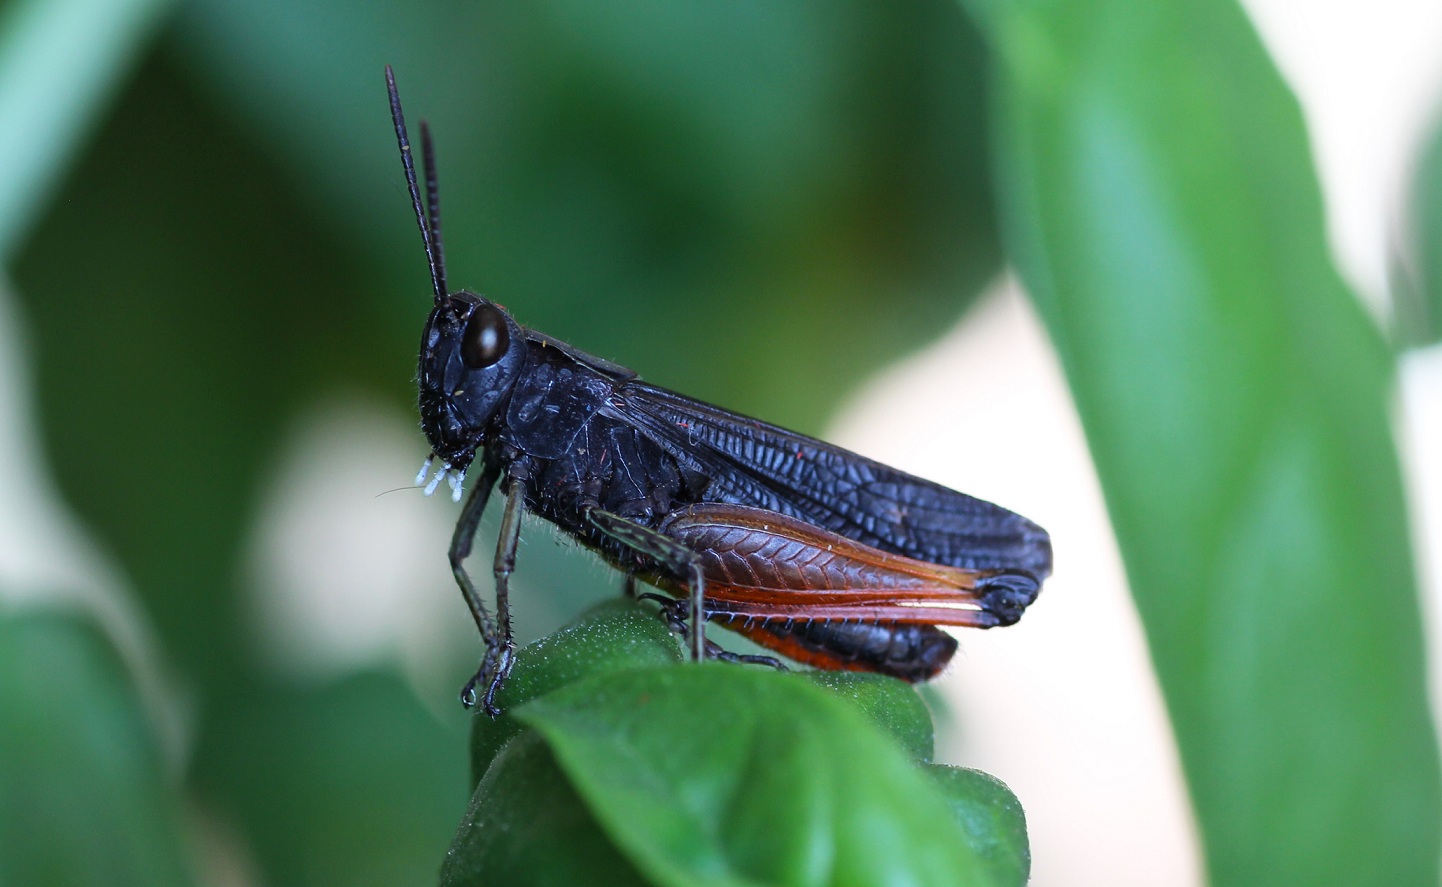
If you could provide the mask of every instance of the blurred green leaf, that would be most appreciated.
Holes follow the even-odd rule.
[[[632,670],[586,679],[531,702],[515,715],[545,736],[559,764],[600,822],[638,867],[659,884],[988,884],[987,872],[933,788],[897,748],[842,701],[789,675],[721,665]]]
[[[287,887],[334,884],[362,887],[429,883],[466,798],[464,730],[443,723],[421,705],[398,674],[371,671],[314,689],[266,685],[236,691],[207,720],[193,769],[197,792],[211,810],[242,835],[266,884]]]
[[[8,259],[30,226],[44,198],[57,182],[89,133],[95,128],[100,111],[148,42],[156,25],[173,5],[172,0],[12,0],[0,7],[0,113],[10,137],[0,141],[0,167],[7,172],[0,180],[0,259]]]
[[[451,283],[483,291],[514,309],[518,319],[593,352],[630,364],[654,381],[767,418],[815,429],[850,387],[893,356],[914,349],[946,328],[1000,266],[985,164],[981,42],[950,0],[877,5],[850,0],[823,8],[795,0],[686,5],[634,0],[599,5],[557,0],[531,4],[372,4],[363,12],[340,0],[298,4],[275,0],[196,0],[182,13],[177,46],[195,80],[246,121],[318,215],[325,215],[384,280],[395,322],[413,330],[427,301],[424,266],[400,175],[382,85],[382,64],[393,63],[409,115],[429,118],[437,137]]]
[[[1442,340],[1442,125],[1437,125],[1428,139],[1412,180],[1411,207],[1410,256],[1413,261],[1410,274],[1394,282],[1398,294],[1395,300],[1395,322],[1397,343],[1404,347],[1421,347]]]
[[[984,156],[980,40],[948,0],[882,6],[854,1],[823,11],[800,2],[685,7],[637,2],[603,10],[572,4],[289,4],[199,0],[188,5],[131,82],[116,48],[144,46],[140,32],[98,13],[90,24],[112,23],[111,44],[85,62],[116,59],[100,89],[120,96],[108,118],[53,106],[47,112],[100,124],[79,162],[36,221],[14,270],[33,328],[46,451],[68,500],[121,562],[195,697],[197,749],[187,780],[271,884],[414,879],[460,810],[454,740],[394,674],[368,674],[324,688],[288,685],[256,668],[235,564],[280,434],[321,393],[359,388],[412,404],[415,340],[426,306],[424,271],[395,156],[381,84],[381,64],[395,62],[412,117],[428,116],[438,132],[453,280],[498,294],[526,321],[606,355],[637,363],[652,378],[777,419],[816,427],[852,381],[945,328],[999,263]],[[387,830],[400,810],[409,824]]]
[[[144,65],[119,114],[109,120],[15,266],[16,290],[27,299],[47,453],[62,491],[120,558],[177,664],[221,691],[229,681],[245,681],[238,628],[249,624],[239,602],[234,566],[257,499],[254,490],[273,458],[282,426],[315,397],[350,377],[378,384],[393,376],[392,392],[409,400],[414,348],[409,331],[391,350],[350,296],[368,291],[282,185],[278,172],[247,146],[246,136],[205,106],[162,58]],[[198,576],[218,578],[196,593]],[[112,458],[91,458],[99,446]]]
[[[178,797],[162,763],[137,693],[112,645],[89,619],[78,615],[34,609],[0,609],[0,883],[11,885],[185,885],[193,883]]]
[[[369,288],[235,123],[213,111],[163,55],[149,59],[44,219],[14,272],[31,318],[46,451],[68,500],[122,562],[171,658],[195,691],[197,749],[187,777],[218,821],[234,826],[268,884],[407,883],[430,878],[466,797],[463,729],[444,727],[397,675],[359,675],[331,688],[296,687],[260,672],[251,644],[254,610],[243,600],[237,563],[281,430],[320,393],[360,384],[408,402],[413,398],[414,330],[386,330],[365,310]],[[377,491],[404,479],[375,478]]]
[[[1062,4],[975,0],[997,58],[998,162],[1008,245],[1060,351],[1086,429],[1183,755],[1214,884],[1436,884],[1440,857],[1438,752],[1426,700],[1421,636],[1409,538],[1387,411],[1392,382],[1391,355],[1333,268],[1324,239],[1319,195],[1297,106],[1235,3],[1132,4],[1105,0]]]

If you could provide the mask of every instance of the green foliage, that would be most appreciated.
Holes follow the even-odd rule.
[[[701,397],[815,430],[850,384],[946,327],[1001,264],[989,198],[977,35],[946,0],[889,8],[854,2],[823,11],[800,2],[658,8],[653,4],[355,4],[200,1],[184,4],[152,43],[136,42],[159,4],[131,4],[132,24],[105,29],[113,44],[86,50],[93,23],[43,45],[115,60],[109,80],[84,81],[86,101],[63,100],[29,72],[1,85],[72,123],[29,130],[11,144],[28,188],[52,165],[56,184],[4,209],[22,219],[6,255],[28,321],[46,456],[69,503],[117,558],[192,698],[194,740],[181,788],[234,838],[241,861],[269,884],[415,883],[429,878],[465,798],[461,713],[448,696],[423,707],[401,675],[384,668],[318,686],[282,679],[258,667],[236,564],[284,428],[332,391],[363,391],[412,412],[415,347],[428,289],[395,153],[380,72],[393,62],[412,118],[429,117],[438,139],[452,280],[500,297],[520,319]],[[569,613],[602,582],[594,574],[532,595],[522,610]],[[525,573],[545,572],[546,545],[528,547]],[[474,663],[469,652],[449,664],[457,686]],[[375,478],[377,493],[407,478]]]
[[[114,648],[90,620],[73,614],[0,606],[0,883],[8,885],[148,885],[178,887],[195,883],[184,843],[179,804],[138,697]]]
[[[789,676],[714,667],[638,671],[585,681],[531,703],[520,716],[545,736],[564,771],[619,842],[657,883],[879,884],[901,882],[947,885],[980,883],[978,868],[945,806],[911,764],[854,713]]]
[[[527,647],[495,700],[503,712],[498,718],[478,717],[472,721],[471,760],[472,786],[479,782],[502,747],[525,728],[512,714],[518,705],[592,675],[627,668],[680,663],[684,658],[661,619],[621,598],[593,608],[573,623]]]
[[[513,884],[522,887],[586,883],[604,887],[643,884],[647,882],[603,831],[558,766],[547,744],[537,732],[526,732],[504,746],[492,768],[478,785],[441,870],[441,887],[463,887],[493,883]]]
[[[370,887],[430,880],[465,801],[463,731],[437,720],[406,682],[390,671],[371,670],[323,686],[299,687],[274,681],[238,690],[207,718],[192,771],[195,791],[206,806],[224,811],[228,820],[244,830],[247,850],[298,885],[331,882]]]
[[[952,813],[965,835],[965,839],[991,884],[1026,884],[1030,869],[1030,851],[1024,813],[1017,799],[1006,785],[996,778],[980,771],[939,764],[926,764],[922,771],[931,778],[951,808]]]
[[[1439,877],[1439,789],[1437,749],[1426,701],[1421,636],[1406,517],[1388,419],[1392,360],[1377,331],[1332,267],[1323,235],[1321,205],[1297,107],[1237,5],[1193,2],[1139,6],[1108,1],[1050,4],[977,2],[997,56],[999,173],[1008,244],[1063,359],[1100,475],[1181,748],[1215,884],[1431,884]]]
[[[71,507],[120,563],[188,695],[194,742],[176,775],[164,768],[122,662],[83,620],[0,612],[0,883],[189,883],[198,847],[179,810],[228,837],[239,863],[269,885],[427,883],[467,794],[460,713],[431,710],[396,669],[378,666],[319,684],[277,677],[256,663],[236,562],[284,427],[328,393],[355,390],[412,410],[415,342],[429,290],[390,135],[380,70],[394,63],[411,117],[428,117],[437,132],[452,280],[503,300],[521,320],[691,394],[814,431],[851,385],[945,329],[1003,263],[996,221],[1060,352],[1085,424],[1177,734],[1215,884],[1437,883],[1440,788],[1426,703],[1408,533],[1386,418],[1393,359],[1331,267],[1298,111],[1235,3],[974,0],[979,34],[949,0],[695,3],[378,3],[194,0],[175,9],[160,1],[15,0],[0,10],[0,94],[9,185],[0,188],[0,253],[24,303],[46,456]],[[471,805],[444,867],[444,883],[845,883],[866,873],[1016,885],[1029,870],[1025,826],[1017,799],[987,775],[933,764],[931,718],[916,694],[887,679],[685,667],[658,619],[618,601],[527,650],[502,698],[504,717],[473,721]],[[1440,161],[1434,147],[1418,180],[1418,313],[1399,313],[1404,342],[1434,341]],[[594,588],[557,581],[518,606],[571,613]],[[529,546],[521,568],[533,571],[549,546]],[[450,662],[457,686],[475,662]]]
[[[173,4],[170,0],[13,0],[0,6],[0,115],[10,133],[25,134],[25,138],[9,138],[0,145],[0,166],[9,173],[0,180],[0,259],[9,259],[42,204],[93,127],[106,100],[124,83],[125,75],[151,39],[156,26]]]
[[[628,602],[615,602],[522,652],[507,703],[519,706],[502,717],[505,742],[496,752],[499,729],[478,720],[472,757],[485,771],[443,870],[442,884],[559,883],[585,858],[588,883],[637,883],[633,868],[657,885],[1025,884],[1029,858],[1021,809],[1006,787],[988,776],[918,762],[911,751],[930,747],[930,723],[915,691],[899,681],[871,676],[828,675],[822,683],[800,675],[731,666],[677,667],[670,660],[679,653],[675,640],[655,631],[653,614]],[[600,656],[591,645],[610,642]]]
[[[1437,125],[1429,136],[1419,161],[1413,180],[1411,214],[1412,228],[1410,250],[1413,266],[1395,282],[1398,292],[1395,298],[1395,338],[1401,346],[1425,346],[1442,340],[1442,125]]]
[[[812,671],[801,673],[806,679],[840,696],[860,712],[865,719],[890,735],[911,758],[920,761],[931,761],[934,742],[932,716],[920,693],[908,690],[894,680],[883,676],[865,673]]]

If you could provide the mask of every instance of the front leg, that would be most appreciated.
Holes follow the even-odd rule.
[[[699,662],[706,658],[704,603],[705,579],[700,560],[693,551],[674,539],[634,521],[596,507],[586,509],[587,520],[600,531],[632,551],[643,555],[663,565],[676,576],[687,577],[690,609],[690,623],[694,628],[689,635],[692,661]]]
[[[493,566],[496,594],[497,624],[492,634],[486,638],[486,653],[478,670],[462,690],[462,702],[467,708],[476,704],[476,687],[485,685],[482,703],[485,711],[493,717],[501,714],[493,700],[513,667],[515,647],[512,632],[509,602],[509,579],[514,569],[527,488],[526,474],[518,470],[521,466],[515,464],[505,484],[506,498]]]
[[[500,473],[499,461],[487,452],[482,454],[482,472],[465,505],[455,527],[449,551],[449,561],[453,574],[488,650],[493,644],[495,629],[492,619],[464,567],[464,561],[469,557],[482,516]]]

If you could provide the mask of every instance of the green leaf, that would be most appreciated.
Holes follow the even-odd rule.
[[[312,296],[333,287],[357,298],[368,288],[349,274],[322,233],[296,205],[274,170],[246,145],[245,133],[209,112],[162,59],[144,65],[123,100],[125,111],[108,122],[14,267],[15,289],[25,300],[47,453],[53,464],[68,466],[56,479],[68,502],[116,554],[156,626],[168,658],[210,690],[226,694],[248,679],[236,565],[257,500],[255,489],[274,457],[277,437],[317,390],[362,362],[397,375],[413,371],[415,344],[381,350],[361,306],[347,300],[337,316]],[[115,458],[99,463],[82,455],[101,436]],[[195,585],[201,576],[216,577],[201,594]],[[155,483],[162,475],[186,479],[182,484]],[[124,225],[100,225],[103,218],[125,218]]]
[[[497,752],[525,727],[510,714],[517,706],[588,676],[630,668],[682,662],[683,658],[677,641],[655,611],[632,600],[618,598],[596,606],[560,631],[529,644],[518,652],[512,674],[496,697],[502,715],[493,719],[479,712],[473,720],[471,747],[472,786],[482,779]]]
[[[1429,345],[1442,339],[1442,125],[1438,125],[1429,137],[1412,182],[1411,207],[1411,253],[1415,263],[1411,276],[1394,282],[1398,291],[1395,307],[1396,337],[1400,345],[1415,347]]]
[[[922,767],[949,803],[958,823],[966,834],[969,843],[991,875],[991,882],[997,885],[1026,885],[1030,871],[1030,852],[1024,812],[1020,803],[1007,786],[994,776],[975,770],[938,764],[930,764]]]
[[[544,735],[560,765],[605,830],[639,868],[660,885],[987,884],[987,871],[934,788],[892,743],[844,702],[790,675],[715,665],[625,671],[584,680],[531,702],[515,715]]]
[[[359,673],[320,687],[299,687],[283,684],[237,689],[203,724],[192,769],[197,794],[242,835],[262,883],[279,887],[307,887],[318,883],[371,887],[430,882],[467,795],[463,728],[442,723],[416,699],[403,676],[379,670]]]
[[[137,694],[115,650],[91,621],[79,616],[40,610],[0,610],[0,883],[11,885],[185,885],[193,883],[178,799],[164,768]]]
[[[1321,204],[1298,108],[1236,3],[1014,2],[974,2],[996,54],[997,160],[1007,245],[1056,342],[1084,423],[1177,735],[1215,884],[1430,884],[1437,883],[1442,800],[1435,738],[1425,695],[1423,654],[1408,529],[1388,415],[1393,370],[1388,349],[1331,264],[1323,231]]]
[[[0,178],[0,259],[9,258],[17,242],[23,237],[44,199],[95,124],[108,99],[172,4],[172,0],[14,0],[0,8],[0,116],[12,137],[0,141],[0,166],[7,174]]]
[[[891,735],[911,757],[921,761],[929,761],[934,753],[933,716],[917,688],[898,679],[880,675],[853,672],[802,671],[808,680],[831,691],[849,703],[870,723]]]
[[[526,728],[510,714],[517,706],[588,676],[631,668],[681,662],[684,658],[678,643],[652,607],[619,598],[598,605],[561,630],[518,651],[515,668],[496,699],[503,715],[493,718],[477,716],[473,721],[471,756],[473,786],[480,781],[500,747]],[[912,686],[889,677],[860,673],[804,671],[804,678],[837,694],[855,708],[866,720],[892,735],[913,758],[929,761],[933,750],[933,728],[927,705]],[[709,636],[724,641],[730,633],[713,629]]]
[[[532,730],[507,743],[497,756],[496,763],[478,785],[441,870],[441,887],[482,887],[486,885],[615,885],[622,887],[644,883],[644,879],[616,849],[555,763],[547,744]]]
[[[329,687],[297,687],[260,668],[253,603],[243,592],[245,541],[260,498],[255,489],[275,461],[278,436],[325,390],[387,391],[414,410],[415,328],[384,329],[366,309],[375,287],[340,258],[336,242],[298,203],[279,169],[261,159],[247,130],[207,106],[161,53],[143,67],[15,265],[16,289],[27,301],[46,452],[67,501],[121,563],[166,653],[192,695],[196,752],[184,777],[225,828],[234,828],[265,883],[279,887],[317,883],[410,884],[431,879],[466,797],[465,723],[457,704],[437,706],[457,723],[445,726],[398,674],[355,674]],[[375,477],[375,492],[407,482],[405,478]],[[435,557],[443,564],[445,539],[437,539]],[[427,446],[416,432],[416,456]]]
[[[442,885],[483,884],[483,875],[498,883],[576,883],[576,866],[581,866],[587,883],[634,883],[641,877],[616,852],[559,770],[539,735],[513,714],[518,706],[588,678],[651,666],[675,665],[683,658],[678,644],[652,607],[618,598],[599,605],[566,628],[519,651],[515,670],[497,698],[503,714],[495,720],[478,714],[473,720],[472,763],[476,792],[443,867]],[[865,674],[805,672],[786,679],[826,687],[838,700],[893,737],[913,758],[930,756],[932,737],[929,713],[914,688],[898,680]],[[750,666],[727,666],[725,672],[756,671]],[[991,847],[984,835],[977,846]],[[713,636],[723,640],[727,633],[718,631]],[[1016,803],[1008,796],[997,803]]]

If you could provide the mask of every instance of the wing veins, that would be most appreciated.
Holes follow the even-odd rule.
[[[707,475],[722,495],[742,504],[774,510],[903,555],[968,568],[1018,567],[1031,570],[1043,579],[1050,571],[1050,544],[1044,531],[1010,511],[889,467],[830,444],[638,381],[625,385],[610,408],[639,427],[683,465]],[[892,514],[878,516],[876,507],[884,506]],[[918,514],[936,519],[919,521],[911,516]]]

